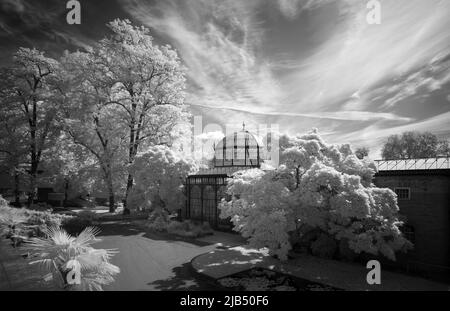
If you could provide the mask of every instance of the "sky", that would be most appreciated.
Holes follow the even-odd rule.
[[[186,102],[195,116],[202,116],[204,126],[213,122],[221,125],[246,123],[249,128],[264,124],[277,124],[281,132],[292,134],[302,133],[316,127],[327,141],[333,143],[350,143],[356,147],[369,147],[373,158],[379,158],[381,146],[389,135],[411,130],[430,131],[442,138],[450,138],[450,0],[380,0],[381,24],[370,24],[366,21],[368,0],[104,0],[80,1],[82,10],[81,25],[67,25],[65,18],[67,12],[65,0],[0,0],[0,65],[7,65],[11,60],[11,54],[20,46],[34,47],[45,50],[48,55],[56,57],[64,50],[81,50],[107,34],[106,23],[116,18],[126,18],[138,25],[148,26],[157,43],[172,45],[178,52],[187,68],[188,85]]]

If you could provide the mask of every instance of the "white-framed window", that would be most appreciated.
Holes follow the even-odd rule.
[[[412,226],[408,224],[404,224],[404,225],[400,227],[400,229],[406,239],[412,243],[415,244],[415,228]]]
[[[410,200],[410,195],[411,193],[410,188],[406,187],[396,187],[394,190],[397,195],[399,201],[400,200]]]

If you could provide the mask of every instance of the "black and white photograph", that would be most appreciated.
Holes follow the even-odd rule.
[[[450,292],[450,0],[0,0],[0,292],[91,292],[152,292],[148,299],[171,292],[164,300],[180,310],[263,309],[271,307],[283,310],[283,297],[301,299],[315,292]]]

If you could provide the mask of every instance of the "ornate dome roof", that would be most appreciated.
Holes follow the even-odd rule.
[[[256,137],[244,128],[242,131],[233,133],[233,134],[225,137],[215,146],[214,167],[260,167],[263,158],[262,151],[263,151],[262,144]]]

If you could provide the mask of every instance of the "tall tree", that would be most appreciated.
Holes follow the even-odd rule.
[[[382,152],[383,159],[401,159],[424,158],[434,157],[438,156],[439,150],[441,144],[437,136],[429,132],[417,132],[412,131],[408,132],[405,132],[401,135],[391,135],[383,147]]]
[[[55,192],[64,193],[64,197],[63,206],[69,206],[69,200],[80,198],[81,195],[91,193],[94,189],[93,187],[96,181],[99,179],[101,171],[99,167],[97,159],[85,148],[80,145],[74,143],[72,139],[67,133],[63,131],[58,139],[50,150],[49,154],[43,158],[43,167],[45,168],[44,177],[48,182],[52,184]]]
[[[155,44],[147,28],[132,26],[129,20],[115,20],[108,25],[113,34],[102,40],[99,45],[89,53],[97,58],[97,61],[103,65],[104,74],[111,88],[109,101],[104,105],[116,105],[120,110],[120,115],[127,128],[128,136],[127,148],[128,152],[128,167],[133,164],[139,150],[145,146],[164,145],[171,145],[173,141],[174,129],[181,123],[187,122],[188,116],[184,108],[185,71],[177,54],[170,46],[160,46]],[[133,185],[133,176],[130,171],[126,180],[125,205]],[[124,212],[130,212],[125,206]]]
[[[438,151],[437,149],[438,156],[445,157],[450,157],[450,142],[447,140],[440,140],[439,142]]]
[[[20,189],[23,182],[22,177],[24,174],[23,166],[27,161],[27,155],[28,151],[27,144],[26,129],[20,120],[14,112],[7,109],[8,105],[3,105],[3,97],[1,100],[0,113],[0,171],[11,176],[14,181],[13,185],[15,201],[14,203],[17,207],[21,205],[20,198]]]
[[[92,51],[87,53],[78,52],[65,55],[61,61],[64,73],[61,78],[71,82],[63,84],[69,86],[65,91],[66,96],[70,98],[70,105],[66,106],[65,115],[64,130],[74,143],[84,148],[94,156],[101,171],[108,192],[110,212],[115,212],[115,200],[116,194],[114,183],[116,169],[121,166],[122,156],[126,139],[126,130],[121,112],[117,106],[110,104],[112,85],[105,75],[105,68],[99,56]]]
[[[13,114],[19,118],[18,121],[25,125],[28,140],[29,162],[30,166],[27,172],[29,176],[30,183],[28,197],[28,205],[32,205],[37,193],[37,180],[39,167],[43,153],[47,150],[51,140],[56,137],[58,129],[57,115],[59,107],[61,103],[55,91],[55,74],[58,70],[59,64],[56,60],[44,56],[44,53],[35,49],[21,48],[14,54],[13,63],[11,67],[3,69],[1,75],[1,95],[5,104],[4,108],[9,110]]]

